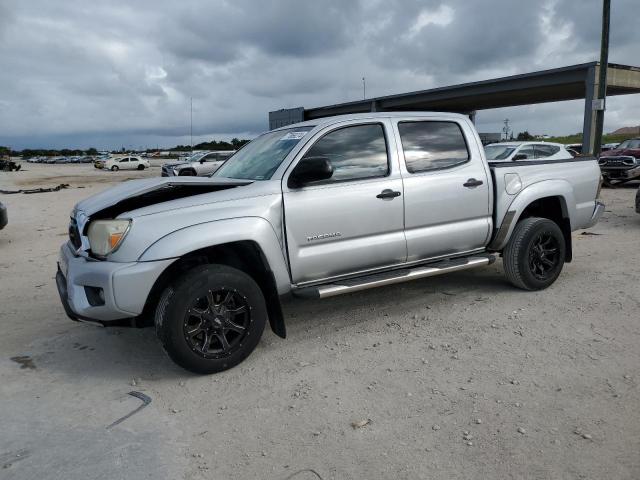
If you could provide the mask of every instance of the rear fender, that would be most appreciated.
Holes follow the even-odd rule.
[[[513,200],[509,206],[492,243],[489,245],[490,250],[498,251],[503,249],[507,244],[517,223],[520,219],[525,209],[535,201],[547,197],[559,197],[562,210],[562,216],[568,219],[571,226],[570,231],[574,230],[574,223],[576,216],[576,202],[571,184],[567,181],[563,180],[547,180],[530,185],[522,190]]]

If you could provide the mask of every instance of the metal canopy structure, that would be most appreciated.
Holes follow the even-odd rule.
[[[382,111],[442,111],[464,113],[474,117],[477,110],[498,108],[579,99],[585,98],[583,130],[583,152],[594,152],[596,110],[601,107],[593,100],[597,97],[599,68],[599,61],[577,65],[463,84],[368,99],[306,109],[300,107],[269,112],[270,129],[306,120],[343,114]],[[607,96],[640,93],[640,67],[614,64],[609,63],[607,73]]]

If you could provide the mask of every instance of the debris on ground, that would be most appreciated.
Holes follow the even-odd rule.
[[[369,419],[365,419],[363,420],[355,421],[351,423],[352,428],[356,429],[361,428],[371,423],[371,420]]]
[[[56,187],[42,188],[30,189],[8,190],[1,190],[0,188],[0,193],[5,194],[32,194],[39,193],[56,192],[60,190],[69,188],[69,184],[60,184]]]
[[[110,429],[121,423],[132,416],[140,411],[145,407],[151,403],[151,398],[145,394],[141,392],[135,391],[128,392],[128,395],[135,397],[141,400],[144,403],[128,414],[122,417],[105,428]]]
[[[15,171],[19,171],[21,169],[21,165],[9,160],[0,160],[0,171],[9,172]]]
[[[584,231],[579,235],[588,236],[599,236],[603,234],[588,231]]]
[[[9,358],[13,361],[19,364],[21,369],[30,369],[35,370],[36,368],[35,364],[30,356],[16,356]]]
[[[592,440],[592,435],[589,434],[582,431],[581,429],[577,428],[576,428],[573,433],[577,435],[578,435],[584,439],[588,440]]]

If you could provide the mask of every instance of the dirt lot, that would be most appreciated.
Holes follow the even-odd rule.
[[[53,193],[0,196],[9,209],[10,223],[0,234],[0,479],[162,479],[288,479],[432,478],[640,479],[640,216],[633,211],[634,188],[603,191],[607,214],[589,235],[574,233],[574,259],[551,289],[533,294],[513,289],[503,278],[501,261],[487,268],[319,301],[295,302],[285,307],[289,337],[283,341],[267,330],[257,350],[238,368],[213,376],[194,376],[171,364],[150,329],[104,329],[70,321],[64,314],[53,282],[58,246],[65,241],[69,210],[79,200],[126,178],[160,175],[157,166],[146,172],[98,172],[89,165],[26,165],[21,173],[0,173],[0,188],[29,188],[71,183],[71,188]],[[113,428],[105,427],[142,404],[127,392],[144,392],[153,403]]]

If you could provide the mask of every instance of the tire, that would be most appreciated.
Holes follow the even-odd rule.
[[[196,174],[194,170],[190,169],[185,169],[187,170],[182,170],[179,172],[179,176],[196,176]]]
[[[553,221],[543,218],[532,217],[519,221],[512,234],[509,242],[503,252],[503,264],[507,279],[516,287],[527,290],[542,290],[553,284],[560,274],[563,268],[566,252],[566,245],[563,233],[558,225]]]
[[[242,271],[225,265],[210,264],[195,267],[166,288],[160,298],[155,315],[156,333],[168,355],[176,364],[194,373],[209,374],[227,370],[242,362],[257,346],[264,330],[268,317],[264,296],[258,284],[248,275]]]
[[[145,168],[145,166],[141,164],[139,164],[137,168],[137,170],[144,170]]]
[[[111,171],[115,172],[119,170],[119,167],[115,165],[111,167]]]

